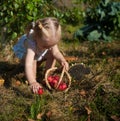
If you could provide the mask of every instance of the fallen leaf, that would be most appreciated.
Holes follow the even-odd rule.
[[[21,82],[17,80],[15,83],[16,86],[20,86],[21,84]]]
[[[37,119],[42,119],[42,117],[44,113],[40,113],[37,115]]]
[[[24,82],[28,85],[29,84],[27,80]]]
[[[90,115],[92,111],[86,106],[85,107],[86,111],[87,109],[87,114]]]
[[[36,120],[30,119],[27,120],[30,121],[34,121]]]
[[[53,112],[49,111],[46,113],[46,115],[48,118],[51,117],[52,113]]]
[[[83,88],[81,91],[80,89],[80,95],[82,96],[86,96],[86,92]]]
[[[105,53],[103,50],[102,55],[106,55],[106,51]]]
[[[1,78],[0,81],[0,86],[2,86],[4,84],[5,80]]]
[[[69,56],[64,58],[69,62],[78,60],[78,58],[73,56]]]
[[[87,121],[92,121],[90,119],[90,115],[88,115]]]
[[[116,115],[111,116],[111,118],[115,121],[120,121],[120,117],[115,116]]]
[[[18,58],[14,58],[14,61],[17,63],[21,62],[20,61]]]

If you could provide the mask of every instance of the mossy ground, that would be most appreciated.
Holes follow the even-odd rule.
[[[35,101],[35,95],[31,93],[28,85],[26,82],[26,78],[24,74],[24,66],[20,65],[18,60],[14,57],[12,51],[9,50],[9,48],[5,48],[1,51],[0,56],[0,77],[5,80],[4,86],[0,86],[0,120],[3,121],[45,121],[120,121],[120,41],[114,41],[109,43],[99,42],[90,42],[86,41],[81,43],[70,40],[66,42],[60,42],[60,48],[69,61],[70,67],[75,64],[78,65],[78,71],[74,70],[74,68],[71,68],[71,76],[75,76],[72,80],[72,85],[68,92],[62,92],[50,91],[44,87],[45,92],[43,98],[45,102],[40,113],[42,115],[41,118],[35,119],[32,120],[30,110],[31,106]],[[38,68],[38,79],[41,81],[44,76],[42,72],[43,72],[43,67]]]

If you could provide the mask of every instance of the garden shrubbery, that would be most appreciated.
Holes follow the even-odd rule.
[[[86,12],[85,23],[84,21],[84,26],[76,31],[74,35],[75,38],[86,40],[96,41],[96,40],[98,41],[103,40],[107,41],[111,41],[112,39],[111,33],[114,33],[114,37],[118,35],[119,34],[120,24],[120,2],[116,2],[108,0],[101,0],[101,1],[98,5],[97,7],[93,8],[88,8]]]
[[[7,42],[8,42],[11,40],[13,40],[20,36],[20,35],[24,33],[24,30],[26,26],[29,22],[34,21],[40,18],[51,16],[58,18],[61,22],[62,23],[76,23],[80,21],[81,17],[79,14],[81,14],[78,7],[75,10],[75,7],[71,8],[67,8],[67,7],[62,10],[54,5],[52,0],[30,0],[32,1],[26,0],[6,0],[8,1],[0,2],[0,22],[1,30],[0,28],[0,33],[1,37],[0,38],[1,44]]]

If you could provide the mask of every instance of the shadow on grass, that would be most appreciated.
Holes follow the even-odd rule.
[[[26,81],[27,80],[25,74],[24,69],[24,65],[19,63],[15,64],[12,64],[8,62],[0,62],[0,77],[4,79],[5,81],[4,85],[6,88],[11,87],[12,81],[14,77],[14,81],[15,80],[24,81],[22,80]],[[41,66],[39,69],[39,66],[37,70],[38,74],[37,72],[38,76],[37,74],[38,81],[43,79],[44,77],[42,73],[43,69]]]
[[[112,58],[116,57],[120,57],[120,49],[116,49],[112,48],[114,49],[106,48],[101,48],[103,49],[94,50],[94,58],[98,57],[96,58],[100,57],[98,58],[107,57],[114,57]],[[90,56],[93,52],[92,53],[90,49],[88,52],[84,52],[80,50],[76,50],[74,51],[67,51],[65,52],[69,55],[67,56],[72,56],[70,55],[77,57],[88,57],[86,58],[90,57]]]
[[[10,87],[11,86],[12,78],[13,77],[17,74],[22,73],[20,72],[24,72],[24,66],[19,64],[11,64],[7,62],[0,62],[0,77],[4,79],[5,81],[4,86],[6,87]]]

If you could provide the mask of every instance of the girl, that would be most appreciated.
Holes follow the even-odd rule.
[[[40,87],[41,88],[42,88],[40,84],[37,82],[36,77],[37,63],[38,61],[41,62],[46,59],[46,63],[45,70],[49,69],[51,67],[54,60],[55,58],[63,67],[64,65],[67,71],[69,67],[69,66],[67,62],[59,50],[57,44],[61,38],[61,27],[57,19],[55,18],[47,17],[49,18],[46,18],[38,20],[30,26],[28,28],[26,34],[22,36],[18,42],[13,48],[14,51],[17,57],[25,60],[25,71],[27,79],[33,92],[33,93],[37,93]]]

